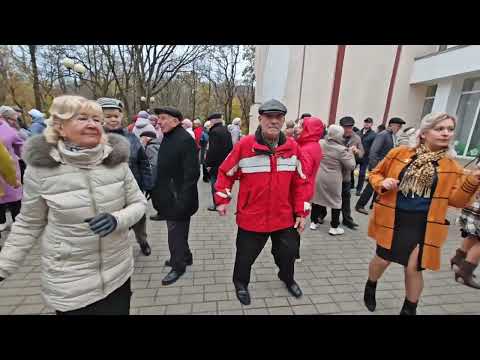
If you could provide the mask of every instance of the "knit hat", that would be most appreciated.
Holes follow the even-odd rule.
[[[43,118],[46,116],[43,113],[38,110],[34,108],[35,109],[31,109],[28,113],[32,118]]]
[[[148,119],[150,115],[147,111],[140,111],[138,114],[139,117],[142,118]]]
[[[144,136],[152,138],[157,138],[157,136],[156,132],[154,132],[147,130],[145,130],[141,132],[139,136],[141,137]]]

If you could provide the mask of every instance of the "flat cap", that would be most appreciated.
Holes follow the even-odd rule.
[[[367,117],[364,121],[366,123],[373,123],[373,119],[371,117]]]
[[[268,113],[280,113],[284,115],[288,112],[286,106],[279,101],[274,99],[272,99],[265,102],[260,106],[258,111],[260,115]]]
[[[103,108],[101,109],[115,109],[122,110],[123,108],[123,103],[119,100],[113,98],[109,98],[104,97],[97,99],[97,103]]]
[[[398,117],[394,117],[389,120],[389,125],[392,124],[398,124],[403,125],[407,123],[402,119]]]
[[[207,120],[221,119],[222,117],[222,113],[218,112],[217,112],[210,114],[207,118]]]
[[[178,119],[179,121],[183,121],[183,116],[181,112],[177,109],[172,107],[166,106],[165,107],[155,108],[154,111],[156,115],[165,114],[167,114]]]
[[[349,127],[354,125],[355,123],[354,119],[352,117],[348,116],[341,118],[339,124],[340,122],[340,126],[344,126]]]

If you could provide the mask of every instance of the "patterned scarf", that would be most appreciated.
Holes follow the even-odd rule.
[[[435,152],[431,151],[422,143],[416,150],[416,158],[410,165],[406,171],[404,176],[400,184],[399,189],[406,198],[411,193],[412,198],[414,195],[427,198],[431,197],[431,189],[435,172],[435,168],[432,162],[436,162],[446,156],[448,149],[444,149]]]

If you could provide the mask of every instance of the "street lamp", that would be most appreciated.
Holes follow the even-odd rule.
[[[147,97],[143,96],[141,97],[140,98],[141,103],[142,102],[146,102],[146,98]]]
[[[75,63],[74,59],[73,59],[66,57],[62,62],[67,70],[65,74],[64,72],[64,76],[68,76],[73,77],[74,81],[75,88],[78,90],[80,86],[77,82],[77,76],[79,80],[82,80],[82,76],[87,72],[87,69],[80,63]]]
[[[153,97],[150,97],[150,103],[154,103],[155,101],[155,97],[151,96]]]

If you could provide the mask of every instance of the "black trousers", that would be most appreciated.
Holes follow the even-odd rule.
[[[350,203],[351,199],[351,183],[349,182],[343,182],[342,185],[342,205],[341,210],[342,212],[343,222],[353,222],[353,219],[351,215],[351,207]]]
[[[356,207],[359,208],[364,208],[367,204],[372,196],[373,195],[375,194],[374,190],[370,182],[368,182],[363,191],[356,204]]]
[[[168,242],[170,253],[170,262],[172,266],[172,270],[175,270],[181,272],[185,271],[187,261],[192,258],[192,254],[189,247],[188,240],[189,231],[190,223],[190,219],[182,221],[167,221],[168,238]]]
[[[340,217],[341,209],[333,209],[332,207],[331,212],[331,221],[330,223],[332,228],[336,228],[339,226],[340,222]],[[318,218],[324,219],[327,215],[327,208],[323,206],[317,205],[318,207]]]
[[[210,177],[209,179],[211,187],[212,199],[212,204],[215,206],[215,184],[217,179],[218,169],[214,169],[212,168],[210,172]]]
[[[146,215],[144,215],[136,224],[132,226],[132,228],[135,234],[136,239],[138,244],[141,244],[147,241],[147,230],[146,232],[147,220]]]
[[[56,315],[129,315],[130,309],[130,301],[132,293],[131,288],[131,279],[129,278],[123,285],[110,294],[105,298],[100,300],[85,307],[78,309],[64,312],[56,311]]]
[[[16,217],[20,212],[21,206],[21,201],[16,201],[14,202],[7,203],[3,204],[0,204],[0,223],[2,224],[6,223],[6,213],[8,209],[11,213],[12,219],[14,222]]]
[[[19,159],[19,164],[21,175],[21,181],[22,185],[24,182],[23,177],[24,179],[24,175],[26,168],[26,163],[21,159]]]
[[[368,166],[368,161],[364,161],[366,162],[361,162],[360,165],[358,181],[357,186],[356,188],[358,192],[362,191],[364,185],[366,174],[366,173]]]
[[[274,258],[275,263],[279,269],[279,278],[290,286],[294,281],[294,271],[295,259],[298,254],[299,250],[300,237],[298,231],[292,227],[270,233],[260,233],[248,231],[238,228],[236,243],[236,255],[233,276],[233,280],[234,284],[241,284],[247,287],[250,281],[251,268],[260,253],[263,249],[269,237],[271,238],[272,244],[271,252]]]

